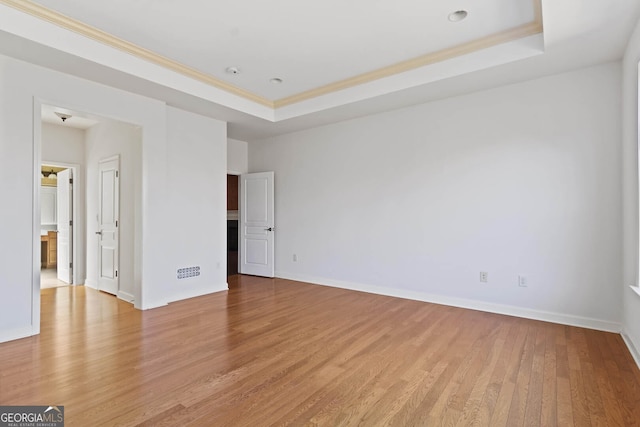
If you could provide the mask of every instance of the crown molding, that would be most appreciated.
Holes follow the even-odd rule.
[[[218,79],[208,74],[122,39],[80,21],[27,0],[0,0],[0,3],[83,36],[155,64],[261,105],[274,109],[298,103],[349,88],[443,61],[511,41],[541,33],[543,32],[541,0],[532,0],[534,12],[534,20],[529,23],[468,42],[391,65],[273,101]]]
[[[541,0],[532,0],[534,11],[534,20],[526,24],[493,34],[455,46],[404,61],[329,84],[274,101],[274,108],[279,108],[370,82],[425,66],[443,61],[522,38],[538,34],[543,32]]]
[[[77,20],[27,0],[0,0],[0,3],[35,17],[122,51],[205,83],[238,96],[268,107],[273,108],[275,104],[270,100],[243,89],[237,87],[198,70],[144,48]]]

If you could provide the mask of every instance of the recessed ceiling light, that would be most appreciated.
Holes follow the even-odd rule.
[[[280,78],[271,78],[269,81],[270,83],[275,84],[279,84],[283,83],[283,80]]]
[[[239,74],[240,72],[239,68],[235,67],[227,67],[225,71],[229,74]]]
[[[459,10],[453,12],[448,15],[448,20],[452,22],[458,22],[463,20],[467,17],[468,13],[466,10]]]

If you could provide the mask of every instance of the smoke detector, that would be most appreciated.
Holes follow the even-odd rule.
[[[452,22],[458,22],[463,20],[468,16],[468,12],[465,10],[458,10],[453,12],[448,15],[448,20]]]

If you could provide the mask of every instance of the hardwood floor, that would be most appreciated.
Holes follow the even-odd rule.
[[[61,281],[57,279],[57,270],[54,268],[50,268],[48,269],[41,269],[41,289],[56,287],[63,286],[69,286],[69,284]]]
[[[619,335],[456,308],[305,284],[286,280],[235,276],[229,278],[230,290],[143,312],[113,297],[82,287],[65,287],[42,290],[42,333],[38,336],[0,344],[0,405],[65,405],[66,426],[138,425],[147,426],[391,425],[406,426],[465,425],[494,426],[543,426],[638,425],[640,421],[640,373]]]

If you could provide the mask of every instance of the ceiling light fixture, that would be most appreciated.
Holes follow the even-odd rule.
[[[58,112],[55,112],[56,115],[61,119],[63,123],[68,119],[72,117],[72,115]]]
[[[53,169],[50,171],[42,171],[42,176],[45,178],[57,179],[57,174]]]
[[[270,83],[275,84],[279,84],[283,83],[283,80],[280,78],[271,78],[269,81]]]
[[[448,15],[448,20],[452,22],[458,22],[463,20],[468,16],[468,12],[465,10],[459,10],[453,12]]]
[[[233,74],[236,75],[240,73],[240,69],[236,67],[227,67],[225,71],[229,74]]]

